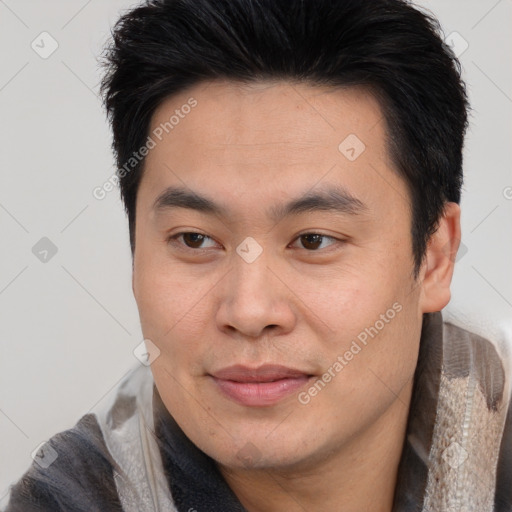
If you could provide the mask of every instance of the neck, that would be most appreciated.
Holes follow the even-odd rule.
[[[218,467],[229,485],[248,512],[278,512],[284,510],[292,512],[339,510],[346,512],[359,512],[363,510],[372,510],[372,512],[391,512],[398,469],[405,437],[409,407],[412,391],[412,381],[408,382],[390,408],[367,429],[321,460],[303,461],[292,468],[279,468],[251,469]]]

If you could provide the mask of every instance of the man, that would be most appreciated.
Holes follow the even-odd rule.
[[[133,257],[133,287],[147,348],[146,361],[121,384],[106,409],[83,417],[75,428],[52,437],[46,450],[58,456],[48,467],[36,463],[12,489],[8,511],[28,510],[307,511],[512,511],[511,421],[506,365],[491,342],[442,320],[440,311],[449,303],[451,279],[460,238],[460,191],[462,180],[462,152],[468,104],[457,60],[440,38],[436,21],[401,0],[336,1],[318,0],[152,0],[122,16],[107,54],[103,92],[113,131],[121,192],[128,216]]]

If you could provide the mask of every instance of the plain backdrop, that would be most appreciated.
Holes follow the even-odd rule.
[[[110,149],[111,137],[97,92],[101,74],[97,61],[114,20],[133,3],[121,0],[0,0],[0,121],[0,214],[1,238],[0,291],[0,505],[10,485],[29,467],[34,449],[57,432],[72,427],[80,417],[95,407],[137,362],[132,352],[142,341],[138,315],[131,288],[131,262],[126,221],[117,188],[100,201],[93,197],[92,189],[103,184],[115,170]],[[475,329],[499,338],[512,317],[512,174],[512,30],[512,0],[430,0],[416,3],[432,11],[440,20],[447,40],[459,54],[473,110],[465,148],[465,181],[462,205],[462,244],[453,284],[453,297],[447,312],[459,322],[473,324]]]

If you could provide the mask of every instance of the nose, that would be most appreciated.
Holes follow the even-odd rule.
[[[262,255],[250,264],[235,254],[233,264],[220,289],[221,297],[216,319],[219,329],[232,335],[236,332],[246,338],[258,339],[272,332],[276,334],[284,334],[293,330],[296,320],[296,316],[293,306],[293,296],[286,284],[286,277],[279,273],[276,266]]]

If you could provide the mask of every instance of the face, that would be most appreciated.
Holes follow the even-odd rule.
[[[155,144],[148,153],[137,199],[133,287],[140,314],[143,333],[160,351],[151,368],[164,404],[190,439],[201,449],[225,467],[284,468],[306,466],[344,449],[355,439],[376,426],[400,406],[397,396],[410,384],[416,364],[424,303],[421,281],[414,280],[410,230],[411,214],[406,185],[394,170],[385,148],[385,124],[377,101],[363,89],[338,89],[281,82],[241,85],[229,82],[203,83],[163,102],[153,115],[150,134]]]

